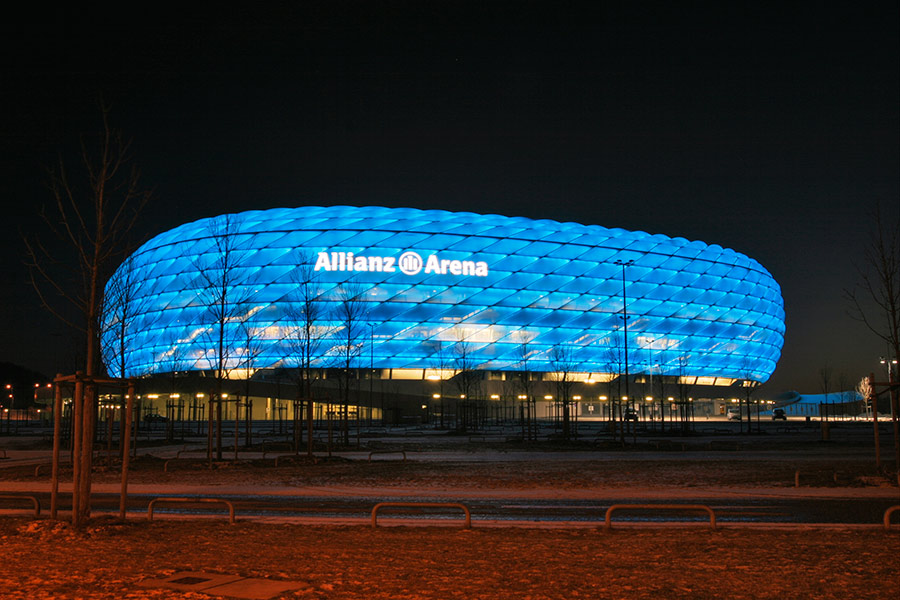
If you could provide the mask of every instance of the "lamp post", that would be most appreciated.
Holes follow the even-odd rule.
[[[443,411],[444,413],[442,394],[438,393],[433,393],[432,396],[433,400],[439,401],[440,419],[440,426],[443,430]],[[435,426],[437,427],[437,423]]]
[[[521,424],[523,440],[530,438],[530,432],[531,428],[530,423],[530,419],[528,426],[528,435],[526,435],[526,408],[527,404],[528,396],[524,394],[519,394],[518,399],[523,402],[519,406],[520,418],[520,424]]]
[[[625,388],[625,399],[630,398],[629,383],[628,337],[628,329],[627,325],[628,321],[627,308],[626,279],[626,267],[632,265],[635,260],[625,260],[617,259],[613,263],[622,267],[622,288],[623,306],[622,310],[623,314],[624,352]],[[634,409],[633,399],[630,407]]]
[[[894,379],[893,374],[894,369],[898,362],[898,358],[889,359],[885,357],[880,357],[880,363],[885,366],[888,379],[888,383],[890,387],[890,394],[892,397],[895,392],[893,388]],[[894,409],[893,402],[891,402],[892,421],[894,417]]]
[[[15,390],[12,384],[6,384],[5,387],[8,393],[8,397],[9,401],[6,411],[7,421],[7,433],[10,433],[10,419],[12,415],[14,409],[15,401]],[[18,431],[18,421],[16,421],[16,428]]]
[[[889,395],[891,410],[891,419],[893,428],[895,447],[895,461],[898,471],[898,481],[900,481],[900,426],[898,426],[898,417],[900,417],[897,413],[897,391],[894,385],[894,366],[898,364],[898,359],[896,356],[892,359],[881,356],[880,362],[885,365],[887,370]],[[877,396],[873,398],[873,403],[877,402]]]
[[[370,331],[370,361],[369,384],[368,412],[367,423],[370,428],[372,425],[373,397],[374,358],[374,332],[375,324],[371,322],[367,323]]]

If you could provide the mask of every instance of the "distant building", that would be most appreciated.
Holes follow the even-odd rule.
[[[866,415],[866,408],[862,397],[857,391],[853,391],[835,392],[827,394],[801,394],[797,392],[788,392],[780,395],[774,399],[774,408],[783,408],[787,416],[805,416],[818,418],[827,416],[836,418]]]

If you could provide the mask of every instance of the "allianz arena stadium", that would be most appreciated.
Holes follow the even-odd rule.
[[[458,370],[461,355],[469,368],[499,380],[513,372],[557,373],[562,370],[586,382],[645,376],[717,386],[754,385],[766,381],[774,371],[784,340],[784,311],[779,285],[762,265],[741,253],[702,242],[590,225],[494,215],[402,208],[334,206],[273,209],[213,217],[180,226],[150,239],[125,261],[108,283],[102,338],[105,364],[111,376],[144,377],[170,372],[209,372],[225,364],[230,378],[253,377],[299,367],[296,338],[304,300],[317,304],[315,331],[321,334],[313,366],[324,370],[334,366],[338,355],[352,355],[353,366],[385,380],[450,380]],[[341,317],[341,307],[351,295],[360,309],[350,326]]]

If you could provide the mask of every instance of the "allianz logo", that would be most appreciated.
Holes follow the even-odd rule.
[[[468,260],[442,259],[436,254],[429,255],[424,260],[419,253],[412,251],[405,251],[399,257],[374,255],[355,255],[351,252],[339,251],[319,252],[314,269],[316,271],[380,272],[391,273],[398,271],[406,275],[416,275],[422,272],[430,274],[486,277],[489,272],[488,264],[484,261]]]

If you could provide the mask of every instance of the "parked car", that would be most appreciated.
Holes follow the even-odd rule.
[[[151,423],[158,422],[163,423],[168,421],[167,417],[157,414],[147,414],[144,418],[144,422]]]
[[[630,408],[630,407],[625,409],[623,417],[624,421],[634,421],[634,422],[638,421],[638,416],[637,412],[634,408]]]
[[[741,420],[742,418],[740,409],[733,408],[729,408],[726,412],[726,416],[727,420]]]
[[[784,409],[777,408],[773,410],[772,420],[787,420],[786,414]]]

